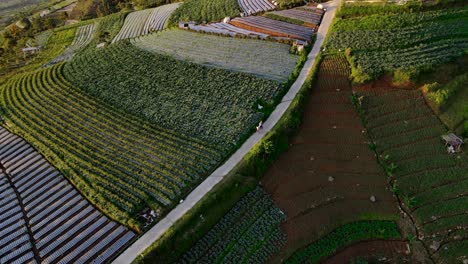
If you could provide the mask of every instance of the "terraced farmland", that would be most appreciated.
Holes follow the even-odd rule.
[[[62,76],[63,65],[57,65],[12,80],[2,89],[0,99],[4,117],[13,130],[30,142],[43,154],[53,161],[58,168],[89,200],[110,217],[136,229],[140,229],[142,223],[136,220],[136,214],[146,207],[154,209],[159,216],[170,206],[214,169],[222,159],[220,150],[202,141],[153,125],[137,120],[82,93]]]
[[[273,3],[268,0],[238,0],[239,5],[243,11],[246,15],[252,15],[257,13],[262,12],[268,11],[276,8],[276,7]]]
[[[76,31],[74,39],[70,46],[67,47],[63,53],[49,62],[48,65],[56,64],[62,61],[69,60],[74,56],[76,52],[83,48],[90,43],[97,28],[97,24],[93,23],[79,27]]]
[[[123,26],[120,31],[117,35],[112,41],[112,43],[119,41],[123,39],[134,38],[140,36],[149,34],[150,32],[163,30],[166,26],[166,23],[170,15],[179,7],[180,3],[170,4],[161,6],[153,9],[147,9],[130,13],[126,18]]]
[[[134,238],[135,234],[117,223],[111,221],[85,200],[66,179],[35,150],[21,138],[0,127],[0,258],[0,263],[104,263],[113,257]]]
[[[468,200],[466,194],[468,187],[468,156],[465,152],[452,155],[448,154],[440,136],[446,133],[446,129],[428,106],[419,90],[399,90],[380,84],[358,89],[359,95],[363,96],[362,103],[369,132],[385,165],[391,175],[392,183],[407,211],[412,215],[419,233],[419,237],[425,244],[433,258],[442,263],[459,263],[467,259],[468,209]]]
[[[397,205],[390,191],[387,190],[387,182],[383,171],[376,161],[374,154],[368,147],[369,140],[351,101],[351,87],[348,80],[349,67],[344,57],[325,57],[320,66],[316,83],[313,88],[298,135],[290,143],[289,149],[276,160],[262,179],[262,184],[278,206],[289,216],[283,226],[287,235],[287,245],[274,260],[283,259],[296,250],[313,242],[345,223],[376,217],[380,219],[395,219],[397,210]],[[373,195],[376,201],[370,201]]]
[[[181,60],[187,60],[207,66],[211,66],[218,67],[230,70],[254,74],[260,77],[274,80],[283,81],[287,80],[295,67],[298,57],[289,53],[290,45],[264,41],[247,39],[229,38],[195,33],[182,30],[166,30],[166,31],[136,39],[133,44],[142,49],[168,55]]]
[[[280,228],[280,224],[285,220],[286,216],[281,210],[276,207],[270,198],[261,187],[257,188],[245,196],[201,239],[187,252],[180,258],[179,263],[264,263],[285,244],[285,235]]]
[[[280,37],[291,38],[300,40],[305,41],[310,41],[314,33],[313,29],[299,25],[289,23],[268,18],[259,16],[252,16],[248,17],[236,18],[231,20],[230,24],[240,28],[257,32],[270,35],[276,37]]]
[[[349,18],[337,20],[326,44],[326,48],[330,50],[344,50],[349,48],[351,52],[354,81],[361,83],[376,78],[384,73],[392,73],[398,69],[410,75],[418,73],[419,71],[431,69],[438,65],[452,60],[463,55],[468,45],[468,7],[462,7],[432,11],[389,14],[385,15],[379,14],[353,18]]]
[[[258,111],[258,103],[273,104],[284,87],[276,81],[267,80],[248,74],[207,67],[174,59],[167,56],[142,50],[129,43],[121,42],[112,45],[105,49],[91,52],[75,58],[72,62],[65,65],[64,71],[66,78],[89,94],[97,97],[120,109],[124,109],[133,114],[160,126],[216,145],[220,155],[224,155],[235,148],[243,138],[251,134],[260,120],[264,117],[264,113]]]

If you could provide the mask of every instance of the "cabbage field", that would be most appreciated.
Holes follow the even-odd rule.
[[[413,12],[389,14],[379,14],[341,19],[337,19],[333,26],[333,30],[326,44],[328,50],[335,51],[348,49],[348,55],[353,67],[353,77],[355,82],[362,82],[377,78],[384,73],[392,73],[398,69],[411,75],[415,75],[420,71],[429,69],[463,55],[468,46],[468,7],[457,8],[420,12]],[[347,10],[345,5],[342,10]]]
[[[64,66],[64,73],[67,79],[87,93],[100,99],[118,108],[143,118],[153,123],[185,135],[198,138],[216,145],[225,151],[231,150],[234,145],[240,142],[242,138],[247,136],[264,115],[256,109],[258,101],[272,104],[283,88],[278,82],[261,79],[252,75],[227,71],[221,69],[209,68],[195,64],[177,60],[167,56],[148,52],[141,50],[127,42],[113,44],[108,48],[101,50],[93,51],[78,57]]]
[[[271,199],[262,188],[258,187],[238,201],[234,206],[215,226],[188,251],[183,255],[178,262],[183,263],[265,263],[269,258],[273,254],[283,245],[286,238],[284,233],[280,230],[280,224],[286,219],[286,215],[278,208],[275,205]]]

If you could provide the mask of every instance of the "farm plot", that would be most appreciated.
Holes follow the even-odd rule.
[[[117,223],[111,221],[85,200],[63,176],[26,142],[19,137],[0,127],[0,221],[0,263],[83,263],[87,262],[104,263],[113,257],[132,240],[135,234]]]
[[[21,135],[38,149],[41,153],[50,158],[62,173],[96,206],[111,218],[138,230],[147,222],[137,220],[137,214],[146,208],[151,208],[157,213],[156,220],[183,195],[213,170],[221,161],[220,150],[203,142],[154,125],[143,122],[84,94],[67,81],[62,75],[63,63],[46,69],[11,80],[1,91],[1,103],[4,116],[13,131]]]
[[[374,79],[386,72],[391,74],[398,69],[412,76],[420,71],[429,69],[463,55],[468,45],[468,7],[441,10],[409,13],[385,14],[377,14],[354,18],[341,19],[336,22],[326,44],[327,50],[342,50],[349,49],[353,68],[353,79],[359,83]]]
[[[262,12],[268,11],[276,8],[276,7],[273,3],[268,0],[238,0],[238,3],[241,8],[246,15],[252,15],[257,13]]]
[[[52,65],[58,63],[62,61],[69,60],[74,56],[76,52],[83,48],[90,43],[93,37],[96,30],[97,24],[93,23],[79,27],[76,31],[74,39],[70,46],[68,46],[62,54],[50,61],[47,65]]]
[[[163,32],[158,33],[136,39],[133,44],[142,49],[163,54],[169,55],[177,59],[186,60],[208,66],[220,67],[225,69],[249,73],[265,78],[280,81],[286,81],[294,69],[298,56],[289,54],[289,45],[285,44],[248,39],[229,38],[195,33],[182,30],[168,30]]]
[[[290,21],[296,21],[303,25],[308,27],[315,28],[320,25],[324,13],[318,13],[312,12],[296,8],[298,9],[293,9],[271,12],[266,14],[267,17],[274,19],[282,20],[286,22]]]
[[[280,228],[280,224],[286,219],[286,215],[282,211],[276,207],[271,199],[262,188],[258,187],[245,196],[217,223],[213,227],[205,236],[195,243],[193,247],[182,256],[178,263],[264,263],[285,244],[285,235]]]
[[[88,93],[144,119],[177,132],[215,144],[223,155],[234,149],[239,142],[251,133],[260,120],[264,117],[264,113],[257,111],[258,103],[269,104],[274,104],[283,88],[279,82],[259,78],[253,75],[209,67],[174,59],[168,56],[142,50],[129,43],[120,42],[112,45],[106,49],[94,51],[75,58],[72,62],[66,64],[64,73],[69,80]]]
[[[462,262],[466,257],[466,241],[468,233],[468,200],[466,196],[468,188],[468,157],[466,153],[448,154],[440,136],[446,133],[446,129],[426,104],[420,90],[397,90],[393,88],[385,88],[385,85],[369,89],[357,89],[358,93],[362,98],[362,106],[369,132],[388,174],[391,175],[392,185],[407,210],[415,220],[419,236],[423,241],[433,257],[444,263],[453,263]]]
[[[176,26],[179,22],[183,22],[194,21],[200,23],[218,22],[227,17],[233,17],[238,16],[241,11],[239,6],[237,0],[190,0],[185,2],[169,17],[169,25]]]
[[[276,20],[264,17],[254,16],[248,17],[236,18],[230,21],[230,25],[231,24],[237,27],[252,31],[270,35],[276,37],[280,37],[291,38],[300,40],[305,41],[310,41],[315,31],[307,27]]]
[[[288,218],[283,226],[288,236],[286,246],[275,260],[285,258],[288,254],[313,242],[341,225],[373,216],[383,219],[394,219],[397,209],[396,202],[386,188],[387,184],[383,171],[379,166],[373,153],[369,148],[365,131],[351,101],[351,87],[348,80],[349,67],[344,57],[326,57],[320,65],[317,80],[304,113],[302,124],[297,136],[293,139],[288,150],[275,161],[262,180],[262,184],[278,206],[287,214]],[[370,201],[373,195],[376,201]]]
[[[258,39],[267,39],[270,35],[248,30],[242,28],[236,27],[228,23],[221,22],[217,23],[203,24],[198,25],[188,24],[188,29],[193,31],[207,33],[211,33],[234,37],[238,36],[247,37]]]
[[[153,9],[149,9],[133,12],[129,14],[126,18],[123,26],[117,36],[113,39],[112,43],[125,39],[138,37],[139,36],[146,35],[154,31],[158,31],[162,30],[166,27],[166,23],[170,15],[179,7],[180,3],[170,4],[161,6]]]

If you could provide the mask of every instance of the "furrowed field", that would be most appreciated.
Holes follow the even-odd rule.
[[[282,86],[276,82],[262,79],[248,74],[231,72],[220,69],[208,68],[195,64],[173,59],[167,56],[144,51],[126,42],[114,44],[107,48],[76,57],[73,61],[65,65],[64,70],[65,77],[78,87],[84,90],[91,96],[95,96],[116,107],[141,117],[160,126],[217,145],[224,155],[249,134],[258,122],[264,117],[263,113],[256,111],[257,103],[262,102],[271,104],[282,90]]]
[[[165,31],[136,39],[133,44],[142,49],[172,56],[178,59],[187,60],[207,66],[213,66],[241,72],[251,73],[267,79],[282,81],[286,81],[294,69],[298,56],[289,53],[290,45],[266,41],[247,39],[242,39],[201,34],[180,30],[167,30]]]
[[[205,142],[128,117],[125,113],[110,107],[82,93],[62,76],[63,65],[59,65],[12,80],[1,90],[2,115],[7,120],[6,124],[15,132],[23,136],[53,162],[74,184],[85,196],[111,217],[138,230],[139,224],[133,218],[143,207],[150,207],[161,213],[189,189],[215,168],[222,158],[219,149]]]
[[[448,154],[443,142],[440,137],[447,132],[445,127],[426,104],[420,90],[400,90],[378,86],[370,89],[358,90],[358,94],[362,97],[362,106],[365,122],[380,158],[382,164],[391,180],[392,189],[398,196],[407,212],[411,214],[414,219],[418,234],[433,258],[443,263],[455,263],[462,262],[466,257],[467,242],[468,200],[465,193],[468,188],[468,157],[465,152],[453,154]]]
[[[346,10],[353,10],[357,12],[357,8],[352,8],[353,4],[345,4],[342,8],[343,12],[339,14],[344,18],[335,20],[332,32],[326,45],[327,49],[332,51],[347,50],[348,58],[351,62],[353,67],[352,77],[354,82],[361,83],[374,79],[385,73],[394,73],[394,81],[399,82],[415,76],[422,71],[432,69],[439,64],[447,62],[462,55],[468,46],[468,7],[462,7],[419,12],[398,12],[392,13],[389,8],[388,14],[373,14],[365,16],[353,16],[353,12]]]

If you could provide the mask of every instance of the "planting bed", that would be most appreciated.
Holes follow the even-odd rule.
[[[468,217],[468,156],[465,152],[449,155],[440,137],[447,132],[445,127],[426,104],[420,90],[397,90],[384,83],[377,83],[365,87],[361,87],[357,89],[359,95],[364,97],[362,107],[365,112],[365,118],[369,132],[376,145],[377,151],[381,156],[382,163],[392,178],[393,188],[404,205],[405,210],[411,214],[415,222],[419,236],[426,246],[431,255],[438,261],[445,263],[457,263],[467,259]]]
[[[122,226],[111,221],[86,201],[62,175],[43,158],[40,154],[21,138],[0,127],[0,263],[7,263],[104,263],[110,259],[131,241],[135,234]]]
[[[289,19],[300,21],[306,26],[314,28],[318,26],[321,22],[322,17],[323,15],[323,11],[322,13],[307,11],[303,9],[296,8],[296,9],[283,10],[279,11],[272,12],[266,14],[272,18],[279,17],[280,20],[283,19],[287,21]]]
[[[149,9],[133,12],[129,14],[126,18],[123,26],[117,36],[113,39],[112,43],[119,41],[123,39],[134,38],[139,36],[146,35],[154,31],[158,31],[162,30],[166,27],[166,23],[170,15],[179,7],[180,3],[170,4],[161,6],[153,9]]]
[[[362,259],[371,260],[370,264],[371,263],[378,263],[379,259],[381,262],[385,257],[385,262],[398,263],[410,263],[408,258],[404,256],[407,252],[408,248],[408,243],[404,241],[396,240],[375,240],[373,241],[369,241],[359,242],[344,249],[333,256],[329,258],[322,263],[327,264],[337,264],[348,263],[349,260],[358,259]]]
[[[276,8],[274,4],[268,0],[238,0],[239,5],[243,11],[246,15],[251,15],[257,13],[266,11],[271,10]]]
[[[136,214],[146,207],[152,208],[160,215],[190,189],[214,169],[219,164],[221,157],[220,151],[211,145],[160,127],[136,120],[117,110],[84,94],[67,81],[62,75],[63,65],[56,66],[12,80],[2,89],[0,98],[3,116],[14,131],[23,136],[53,162],[86,197],[100,209],[112,218],[137,229],[143,224],[135,220]]]
[[[371,219],[375,217],[391,219],[395,216],[397,205],[391,194],[386,188],[387,182],[384,174],[368,145],[369,140],[351,101],[351,87],[348,80],[349,70],[346,60],[342,57],[326,57],[321,64],[316,82],[304,113],[303,123],[298,134],[293,140],[289,148],[271,167],[262,180],[262,184],[288,217],[283,226],[288,236],[286,246],[276,260],[286,257],[291,252],[316,240],[345,223],[363,219]],[[369,201],[371,196],[376,196],[376,202]]]
[[[313,29],[307,27],[289,23],[272,19],[266,17],[258,16],[252,16],[248,17],[235,18],[229,23],[237,27],[269,35],[275,37],[280,37],[291,38],[300,40],[305,41],[310,41],[314,33]]]
[[[249,193],[236,203],[232,209],[201,239],[187,252],[186,252],[178,262],[186,263],[263,263],[270,258],[272,254],[278,251],[285,241],[285,236],[280,228],[280,224],[286,219],[286,215],[282,211],[276,207],[271,199],[262,188],[258,187]]]
[[[132,43],[142,49],[172,56],[178,59],[187,60],[207,66],[212,66],[226,69],[254,74],[264,78],[281,81],[286,81],[294,69],[298,56],[289,54],[289,45],[285,44],[248,39],[229,38],[195,33],[182,30],[167,30],[162,32],[139,38]]]

